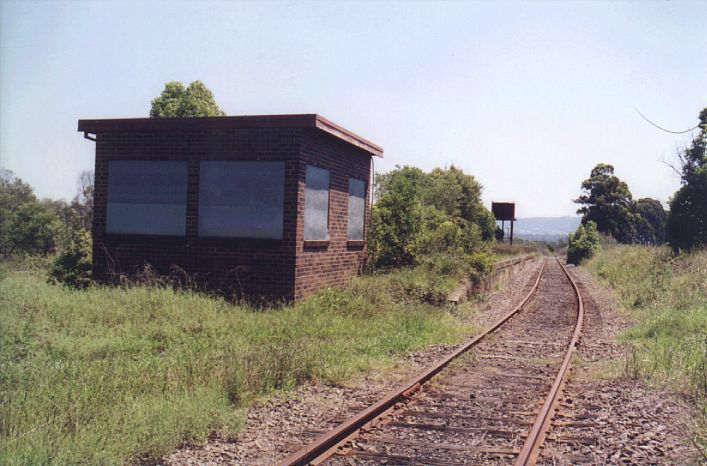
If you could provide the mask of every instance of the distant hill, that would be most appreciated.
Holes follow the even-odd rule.
[[[514,229],[514,237],[522,239],[538,241],[551,241],[566,240],[569,233],[574,232],[580,223],[581,217],[564,216],[566,217],[540,217],[520,218],[515,222]]]

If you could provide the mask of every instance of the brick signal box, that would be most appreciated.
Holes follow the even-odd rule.
[[[161,274],[168,274],[177,267],[187,273],[200,287],[238,296],[291,300],[302,298],[318,288],[341,285],[360,272],[366,261],[370,198],[371,158],[383,155],[383,149],[316,114],[153,119],[80,120],[77,129],[96,144],[93,237],[93,275],[99,281],[111,283],[123,275],[131,276],[148,264]]]

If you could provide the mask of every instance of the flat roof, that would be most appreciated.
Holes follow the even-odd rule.
[[[375,156],[383,157],[383,148],[338,125],[317,114],[289,114],[287,115],[257,115],[173,118],[135,118],[113,119],[82,119],[78,121],[78,131],[86,133],[94,133],[155,130],[221,129],[229,128],[315,128],[330,134]]]

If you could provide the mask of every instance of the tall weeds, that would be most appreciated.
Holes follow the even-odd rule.
[[[687,255],[674,256],[668,249],[642,246],[614,246],[602,251],[588,263],[588,268],[602,280],[613,288],[624,306],[635,318],[636,324],[622,335],[621,339],[628,344],[626,374],[633,377],[642,377],[656,384],[681,391],[691,397],[707,417],[707,250]]]
[[[152,461],[183,442],[200,441],[213,432],[230,437],[243,425],[243,411],[254,398],[316,379],[336,383],[359,371],[383,363],[396,354],[420,348],[432,343],[458,341],[469,329],[448,310],[410,299],[399,300],[395,276],[358,278],[345,290],[324,290],[296,305],[257,310],[159,283],[155,286],[95,287],[77,291],[46,283],[45,277],[36,271],[18,273],[9,271],[0,280],[0,464],[118,464]]]

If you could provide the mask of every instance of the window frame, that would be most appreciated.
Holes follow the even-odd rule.
[[[357,245],[365,243],[366,239],[366,211],[367,187],[367,181],[350,176],[348,178],[347,207],[347,217],[346,232],[347,244],[352,245]],[[354,181],[358,182],[363,185],[362,194],[362,208],[360,221],[361,223],[361,238],[350,238],[349,229],[351,222],[350,202],[352,197],[358,197],[351,195],[351,182]]]
[[[285,237],[286,231],[287,182],[288,172],[288,165],[286,160],[278,159],[273,160],[221,158],[215,159],[210,158],[208,159],[199,159],[198,164],[199,173],[195,193],[197,197],[195,216],[196,222],[195,226],[196,238],[202,243],[216,245],[227,245],[240,244],[258,246],[271,246],[281,244]],[[282,164],[282,186],[281,229],[279,238],[274,238],[250,236],[203,235],[200,231],[201,201],[202,163],[275,163]]]
[[[303,240],[306,247],[315,248],[326,248],[331,240],[331,214],[332,178],[332,170],[328,168],[324,168],[314,164],[305,162],[305,172],[304,189],[302,201],[302,216]],[[307,197],[307,174],[308,166],[318,170],[326,171],[328,175],[327,194],[326,227],[326,239],[308,239],[306,235],[307,230],[306,227],[307,217],[306,213]]]
[[[189,183],[190,173],[190,169],[188,160],[183,158],[113,158],[106,160],[105,169],[105,203],[103,207],[103,211],[104,215],[102,229],[104,235],[108,238],[121,238],[128,243],[133,241],[137,242],[148,241],[151,239],[156,239],[173,243],[182,243],[189,235],[189,223],[188,225],[190,189]],[[183,232],[178,234],[160,233],[132,232],[109,231],[109,207],[111,203],[110,194],[111,164],[115,162],[124,162],[141,163],[145,162],[162,163],[179,163],[184,165],[185,170],[184,203],[184,214],[183,219],[184,225]]]

